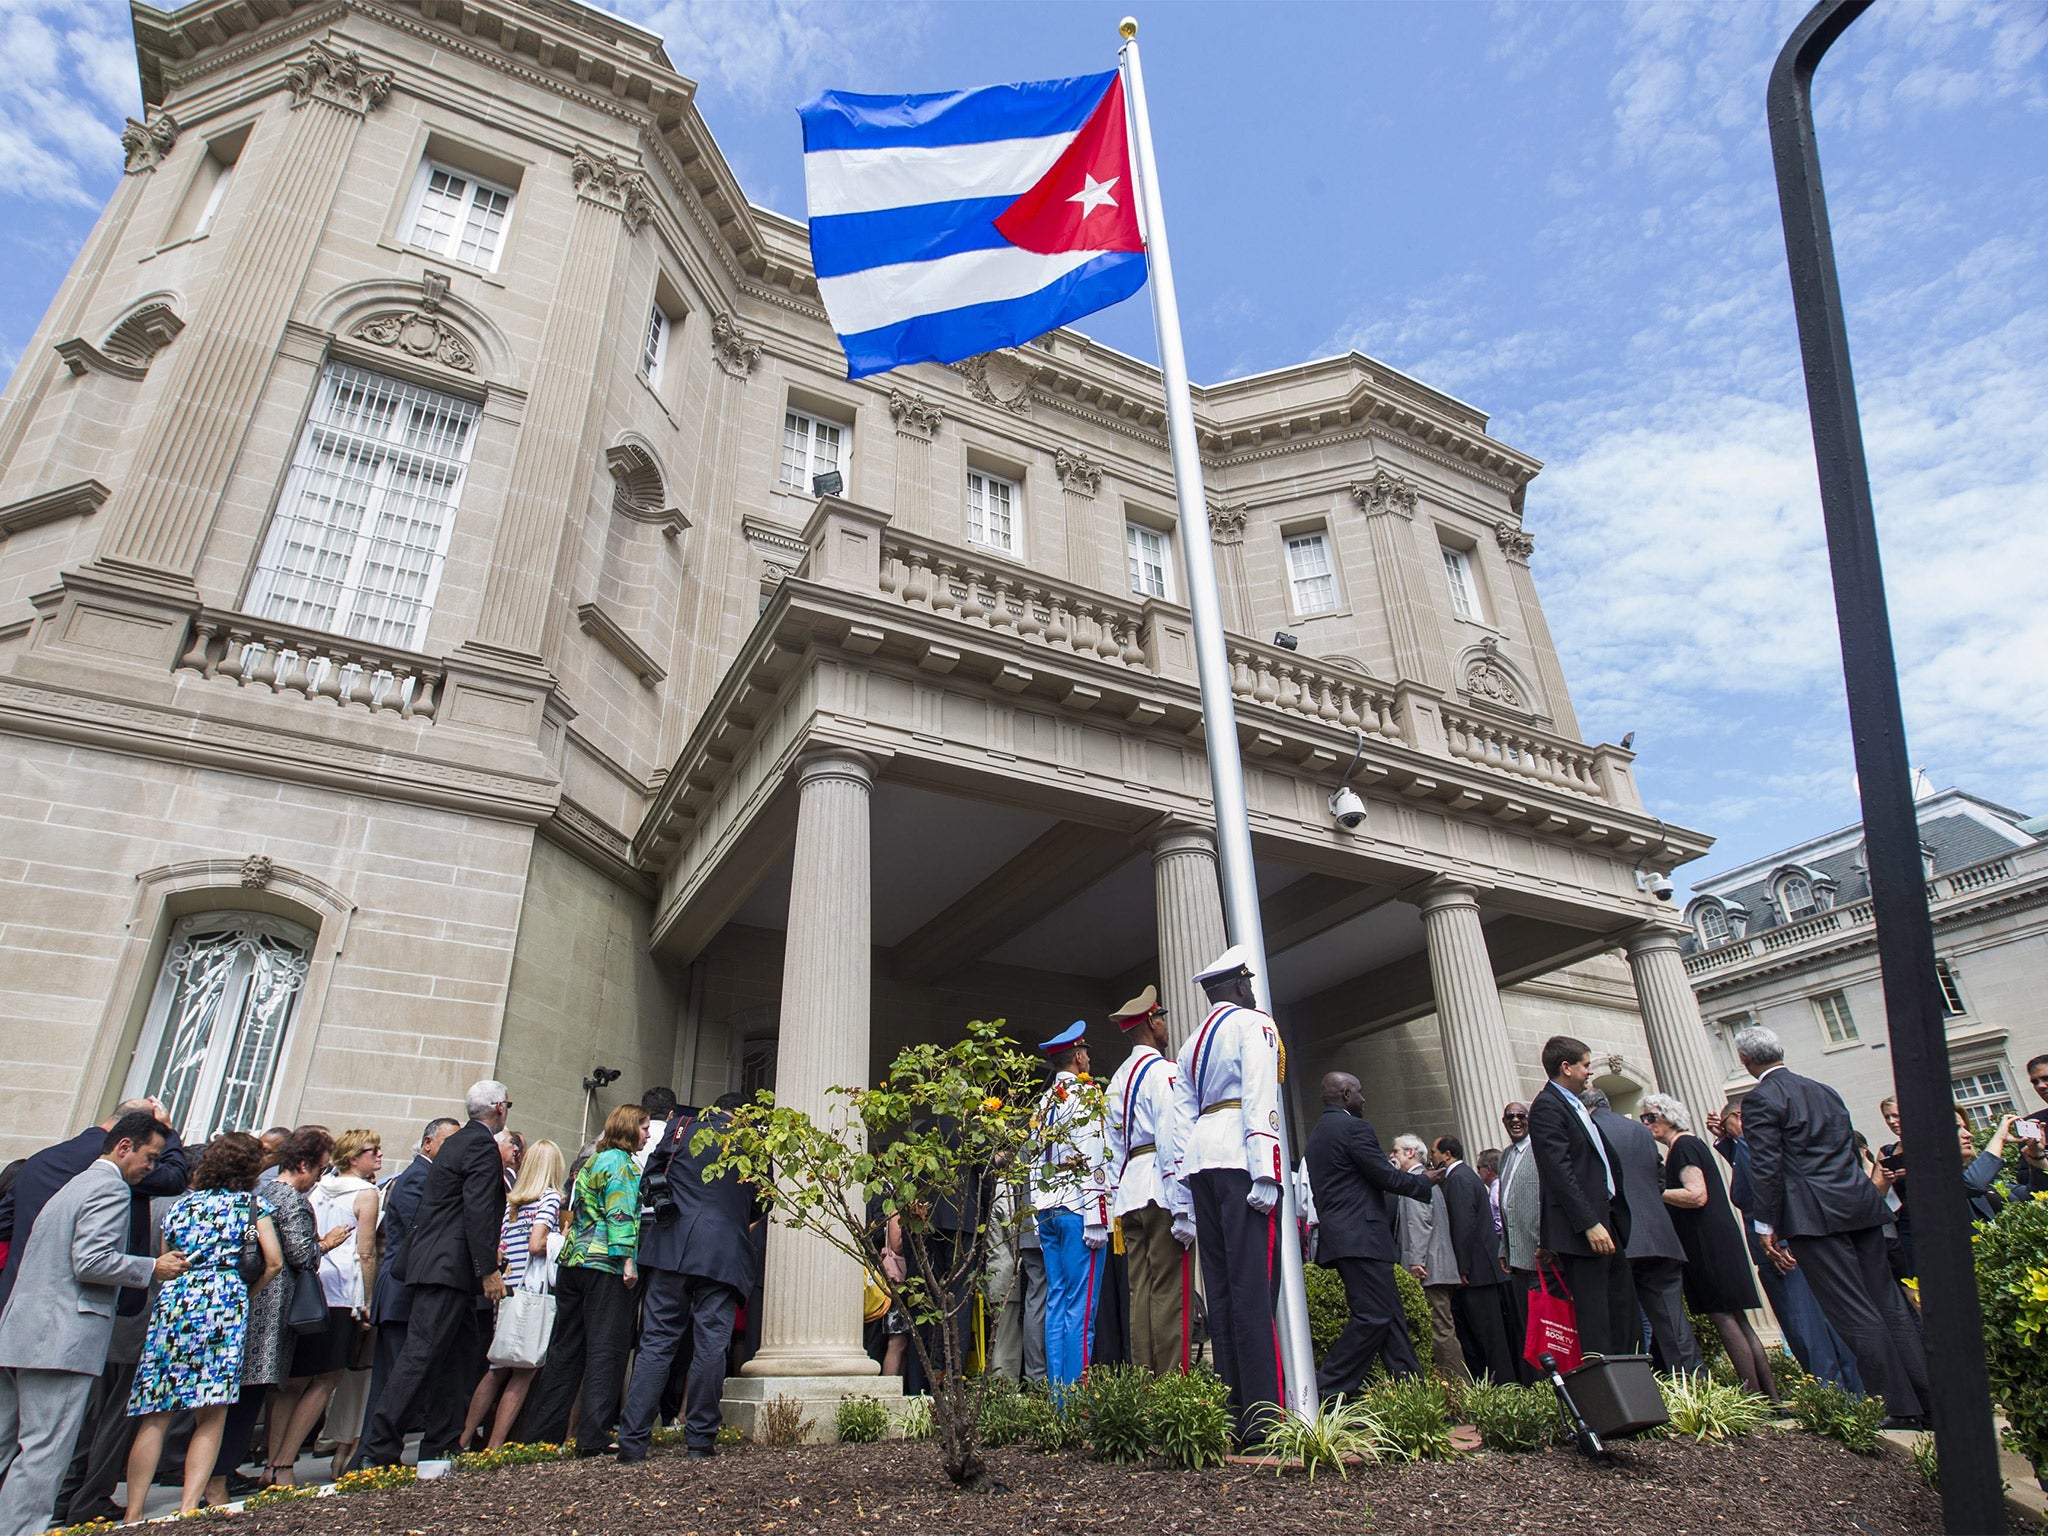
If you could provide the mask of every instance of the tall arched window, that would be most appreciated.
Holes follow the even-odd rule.
[[[1701,906],[1698,913],[1698,929],[1703,942],[1709,945],[1719,945],[1728,939],[1730,930],[1725,912],[1718,904],[1710,902]]]
[[[170,1120],[188,1141],[197,1142],[225,1129],[260,1131],[268,1119],[275,1074],[308,969],[313,933],[298,924],[255,913],[227,912],[187,916],[174,925],[125,1088],[125,1097],[153,1096],[165,1104]]]
[[[1792,921],[1811,914],[1816,908],[1811,884],[1805,876],[1797,874],[1788,874],[1780,882],[1778,895],[1786,920]]]

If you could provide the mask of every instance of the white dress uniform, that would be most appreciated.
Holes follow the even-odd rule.
[[[1174,1233],[1175,1219],[1192,1220],[1192,1201],[1178,1175],[1182,1116],[1177,1100],[1178,1065],[1149,1044],[1138,1043],[1111,1078],[1106,1094],[1110,1175],[1114,1182],[1113,1213],[1120,1221],[1128,1282],[1131,1359],[1133,1363],[1161,1375],[1187,1368],[1189,1351],[1186,1302],[1191,1280],[1189,1255]]]

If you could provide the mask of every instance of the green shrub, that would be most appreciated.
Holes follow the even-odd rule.
[[[1463,1418],[1473,1426],[1488,1449],[1506,1452],[1537,1451],[1566,1438],[1560,1409],[1553,1390],[1547,1385],[1530,1386],[1474,1382],[1464,1393]]]
[[[1304,1271],[1313,1351],[1318,1365],[1338,1338],[1348,1318],[1348,1307],[1341,1279],[1336,1270],[1311,1264]]]
[[[1032,1399],[1024,1395],[1014,1379],[1004,1375],[992,1375],[986,1382],[979,1416],[979,1433],[983,1444],[993,1448],[1008,1447],[1027,1437],[1033,1426]]]
[[[1704,1373],[1678,1373],[1661,1379],[1659,1384],[1671,1419],[1662,1431],[1670,1436],[1701,1441],[1722,1441],[1746,1435],[1771,1418],[1775,1412],[1768,1400],[1737,1385],[1726,1384]]]
[[[1882,1398],[1856,1396],[1827,1381],[1809,1377],[1796,1384],[1785,1396],[1790,1416],[1799,1427],[1811,1433],[1837,1439],[1853,1451],[1866,1455],[1875,1453],[1881,1443],[1881,1425],[1887,1413]]]
[[[1318,1470],[1333,1470],[1348,1481],[1348,1461],[1354,1459],[1376,1460],[1384,1439],[1382,1424],[1366,1402],[1347,1402],[1340,1398],[1329,1404],[1320,1404],[1312,1416],[1305,1419],[1277,1407],[1269,1408],[1261,1422],[1263,1436],[1255,1452],[1272,1462],[1276,1475],[1292,1465],[1303,1469],[1311,1483]]]
[[[1773,1345],[1766,1351],[1767,1361],[1775,1381],[1779,1386],[1781,1395],[1799,1382],[1807,1378],[1809,1374],[1791,1351],[1783,1345]]]
[[[1191,1471],[1221,1464],[1230,1444],[1231,1417],[1227,1406],[1229,1391],[1227,1384],[1206,1367],[1190,1373],[1175,1373],[1153,1381],[1148,1409],[1148,1431],[1151,1444],[1171,1465]]]
[[[1977,1225],[1973,1240],[1991,1394],[2008,1420],[2007,1444],[2032,1462],[2038,1473],[2048,1462],[2048,1327],[2048,1202],[2038,1196],[2010,1201],[1994,1221]]]
[[[1454,1459],[1457,1454],[1451,1438],[1451,1419],[1443,1383],[1423,1375],[1376,1383],[1361,1396],[1360,1402],[1368,1408],[1379,1429],[1379,1448],[1381,1456],[1410,1461]]]
[[[1038,1451],[1048,1454],[1058,1454],[1078,1448],[1085,1443],[1086,1433],[1080,1410],[1080,1392],[1071,1388],[1055,1396],[1031,1394],[1026,1397],[1028,1420],[1026,1436]]]
[[[1935,1438],[1930,1433],[1916,1438],[1910,1448],[1910,1456],[1915,1469],[1930,1489],[1938,1493],[1940,1487],[1938,1457]]]
[[[1150,1449],[1148,1402],[1153,1378],[1148,1370],[1135,1366],[1095,1366],[1088,1371],[1076,1394],[1076,1409],[1086,1438],[1097,1460],[1119,1463],[1144,1461]]]
[[[906,1398],[904,1411],[900,1420],[902,1435],[906,1440],[917,1441],[930,1439],[935,1431],[934,1403],[930,1395],[919,1395]]]
[[[1403,1265],[1395,1264],[1393,1270],[1411,1342],[1420,1360],[1431,1359],[1433,1330],[1431,1309],[1423,1285]]]
[[[835,1411],[835,1431],[840,1442],[858,1444],[872,1444],[881,1441],[887,1433],[889,1422],[888,1411],[876,1397],[862,1394],[851,1394],[841,1398]]]

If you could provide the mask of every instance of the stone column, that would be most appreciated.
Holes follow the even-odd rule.
[[[1441,876],[1427,888],[1421,901],[1428,957],[1455,1119],[1469,1159],[1498,1135],[1500,1111],[1506,1102],[1527,1097],[1518,1073],[1481,921],[1476,889]]]
[[[1252,631],[1244,548],[1248,511],[1241,505],[1214,505],[1208,511],[1224,626],[1227,632],[1249,635]]]
[[[807,758],[798,765],[799,805],[785,951],[776,1075],[777,1100],[821,1119],[839,1108],[827,1089],[864,1084],[870,1066],[870,800],[873,771],[866,757],[833,749]],[[862,1273],[860,1265],[817,1238],[776,1225],[769,1234],[764,1277],[762,1349],[742,1370],[746,1377],[873,1377],[879,1367],[862,1349]]]
[[[293,93],[292,117],[265,128],[282,134],[220,261],[235,280],[212,283],[179,343],[163,358],[164,379],[132,465],[108,505],[100,562],[145,574],[175,590],[189,589],[208,533],[327,220],[363,117],[385,100],[392,86],[391,71],[369,67],[357,54],[316,41],[285,77]]]
[[[1724,1076],[1714,1070],[1703,1022],[1683,965],[1679,930],[1654,922],[1632,934],[1626,946],[1659,1091],[1680,1099],[1691,1113],[1695,1133],[1705,1137],[1705,1114],[1720,1109],[1724,1101]]]
[[[1190,977],[1221,953],[1226,943],[1214,833],[1204,827],[1172,826],[1154,836],[1150,844],[1154,870],[1160,1001],[1168,1008],[1169,1054],[1175,1054],[1199,1025],[1209,1007],[1204,994]]]
[[[1445,682],[1442,640],[1433,603],[1427,598],[1428,586],[1421,572],[1411,569],[1415,538],[1412,523],[1419,499],[1416,485],[1382,467],[1350,489],[1356,505],[1365,513],[1374,566],[1391,645],[1397,681],[1417,681],[1441,687]]]

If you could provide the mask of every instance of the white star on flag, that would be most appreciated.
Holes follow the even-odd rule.
[[[1084,172],[1085,187],[1066,200],[1081,203],[1084,218],[1104,205],[1112,207],[1119,206],[1111,191],[1121,177],[1112,177],[1105,181],[1098,182],[1092,175]]]

